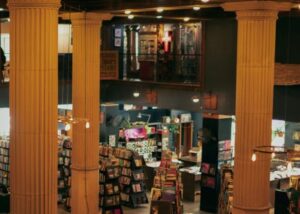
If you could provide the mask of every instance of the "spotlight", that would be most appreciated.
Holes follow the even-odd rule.
[[[161,19],[163,17],[161,16],[156,16],[157,19]]]
[[[126,10],[123,12],[127,15],[131,14],[131,11],[130,10]]]
[[[157,8],[157,12],[160,13],[164,11],[164,9],[162,8]]]
[[[254,162],[256,161],[256,153],[253,153],[251,160]]]
[[[128,19],[133,19],[134,17],[134,15],[130,15],[129,14]]]
[[[204,3],[210,2],[209,1],[209,0],[200,0]]]
[[[195,11],[199,11],[200,9],[200,7],[198,6],[194,6],[193,9]]]
[[[185,21],[183,22],[187,22],[191,19],[189,17],[185,17],[183,20]]]
[[[90,128],[90,123],[87,121],[85,125],[85,128],[88,129]]]

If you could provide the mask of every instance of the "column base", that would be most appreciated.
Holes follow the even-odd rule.
[[[270,208],[269,206],[265,207],[240,207],[234,206],[233,208],[233,212],[231,213],[236,214],[269,214],[270,212]]]

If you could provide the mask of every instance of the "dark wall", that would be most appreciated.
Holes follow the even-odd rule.
[[[276,62],[296,64],[300,64],[300,41],[299,43],[300,35],[300,17],[290,16],[286,16],[284,17],[280,17],[277,22],[276,43]],[[274,107],[273,118],[278,119],[289,121],[300,122],[300,116],[299,112],[300,106],[300,85],[297,86],[275,86],[274,95]]]
[[[220,20],[210,20],[206,22],[205,27],[205,87],[205,91],[210,91],[218,96],[218,108],[217,112],[221,114],[225,114],[232,115],[235,113],[235,106],[236,64],[237,25],[235,19],[224,19]]]

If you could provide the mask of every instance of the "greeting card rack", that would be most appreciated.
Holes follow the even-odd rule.
[[[172,163],[172,153],[169,151],[164,151],[162,154],[162,158],[160,167],[156,170],[156,175],[154,178],[153,187],[151,191],[151,205],[150,212],[151,214],[165,212],[163,213],[181,214],[183,213],[182,192],[182,188],[181,177],[178,171],[178,166],[176,163]]]
[[[99,168],[100,186],[99,199],[100,213],[107,214],[122,214],[123,212],[121,205],[120,195],[120,191],[119,178],[121,173],[121,169],[119,164],[119,160],[113,156],[113,148],[106,146],[99,146]]]
[[[145,164],[142,156],[138,155],[138,153],[132,151],[127,149],[119,148],[114,149],[114,156],[119,159],[119,161],[121,168],[121,175],[119,180],[121,188],[121,200],[123,205],[134,208],[138,206],[139,204],[143,204],[148,203],[144,181],[144,170],[143,168]]]
[[[58,155],[59,155],[58,160],[58,201],[59,203],[63,203],[66,210],[70,211],[71,207],[70,204],[70,200],[71,194],[70,196],[71,180],[71,154],[72,152],[71,143],[70,139],[66,138],[67,139],[64,139],[62,144],[59,146],[59,150]]]
[[[219,198],[219,203],[218,214],[230,214],[232,213],[233,201],[233,170],[232,166],[228,165],[223,165],[221,168],[221,188]]]
[[[9,161],[9,137],[7,136],[0,136],[0,181],[1,189],[2,193],[9,193],[9,174],[10,170]]]

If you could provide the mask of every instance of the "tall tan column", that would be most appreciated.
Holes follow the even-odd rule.
[[[10,75],[10,91],[11,139],[10,149],[11,173],[11,213],[16,214],[53,214],[57,212],[57,98],[57,90],[58,86],[57,77],[58,65],[57,58],[57,47],[58,9],[60,5],[60,0],[8,0],[8,4],[10,15],[10,42],[11,46]]]
[[[236,11],[238,23],[237,66],[236,95],[236,142],[234,174],[234,214],[269,213],[270,159],[270,155],[258,155],[256,163],[251,161],[252,152],[255,146],[260,145],[271,145],[271,127],[273,107],[274,71],[275,49],[275,39],[277,14],[279,10],[287,10],[292,6],[288,3],[278,3],[270,1],[248,1],[250,2],[230,3],[225,3],[223,6],[225,10]]]
[[[76,13],[71,15],[71,20],[73,27],[73,77],[72,88],[73,114],[75,118],[87,118],[90,122],[90,128],[86,129],[84,123],[79,123],[74,125],[73,135],[72,156],[72,173],[71,196],[71,209],[73,214],[98,214],[99,210],[99,135],[100,89],[100,38],[101,20],[109,17],[106,15],[95,14],[89,13]]]

